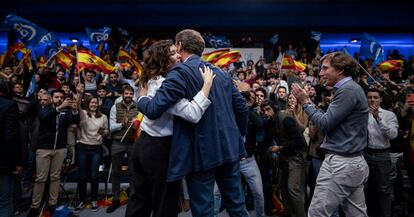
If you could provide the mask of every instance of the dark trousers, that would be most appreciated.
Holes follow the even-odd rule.
[[[129,199],[125,217],[133,217],[137,216],[144,217],[176,217],[178,214],[178,206],[180,181],[172,182],[166,182],[166,178],[168,169],[171,140],[171,137],[153,137],[142,131],[135,147],[134,145],[132,162],[133,166],[132,177],[130,184],[132,190]]]
[[[133,145],[132,143],[122,143],[121,144],[119,140],[113,140],[113,143],[111,147],[111,155],[112,171],[111,175],[112,179],[112,186],[113,200],[119,200],[121,180],[122,170],[122,165],[125,153],[127,154],[128,164],[128,171],[127,175],[130,176],[131,172],[129,172],[133,170],[132,157],[131,158],[132,153]]]
[[[102,145],[88,145],[80,143],[77,146],[77,150],[76,152],[77,156],[77,160],[79,167],[79,178],[78,182],[79,194],[79,198],[81,202],[85,202],[86,198],[87,183],[87,179],[90,178],[91,184],[91,201],[97,201],[97,196],[99,184],[98,174],[99,170],[99,165],[101,161],[102,157]]]
[[[365,187],[366,199],[368,215],[370,216],[387,217],[391,217],[391,195],[392,191],[391,180],[391,160],[389,152],[387,151],[379,153],[372,153],[367,151],[365,154],[365,158],[367,163],[369,167],[369,175],[368,182]]]

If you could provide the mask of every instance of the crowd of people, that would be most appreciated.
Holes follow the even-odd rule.
[[[276,59],[267,63],[262,57],[256,62],[250,60],[220,69],[201,59],[205,44],[201,34],[193,30],[183,30],[176,35],[175,40],[159,40],[143,52],[143,71],[116,63],[116,70],[106,74],[97,70],[65,69],[57,63],[50,67],[36,66],[29,70],[11,63],[0,70],[0,119],[1,123],[0,182],[0,216],[12,216],[28,207],[21,207],[19,199],[22,192],[33,191],[28,217],[38,216],[45,204],[51,214],[58,206],[62,167],[77,168],[77,204],[72,208],[75,213],[85,209],[88,203],[93,211],[99,210],[99,166],[104,163],[103,152],[108,149],[113,200],[106,212],[111,213],[121,206],[120,197],[124,154],[128,156],[128,174],[130,178],[126,216],[177,216],[180,210],[191,211],[193,216],[217,216],[223,207],[232,216],[249,216],[247,209],[254,208],[255,217],[278,215],[302,217],[311,216],[408,216],[414,214],[414,141],[412,137],[414,130],[414,55],[407,61],[395,50],[387,59],[403,60],[402,67],[384,72],[372,66],[372,60],[362,58],[357,54],[353,57],[341,52],[323,54],[318,47],[314,50],[295,49],[290,43],[286,50],[279,46],[274,56],[288,54],[308,65],[304,71],[285,70]],[[35,94],[27,94],[32,74],[36,77]],[[405,189],[404,174],[408,174],[409,190]],[[144,115],[138,128],[136,124],[140,114]],[[87,190],[88,180],[91,186],[89,196]]]

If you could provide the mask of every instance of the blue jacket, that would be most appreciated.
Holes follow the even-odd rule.
[[[200,91],[203,85],[203,80],[199,70],[203,65],[209,65],[213,70],[216,75],[210,93],[209,98],[212,102],[201,119],[197,124],[193,124],[177,116],[174,117],[173,136],[172,140],[167,181],[173,181],[178,180],[190,173],[208,170],[224,164],[237,161],[246,154],[242,137],[246,134],[249,109],[245,100],[233,84],[231,78],[224,72],[218,68],[204,62],[198,56],[193,55],[184,63],[178,64],[171,69],[162,85],[152,100],[143,96],[138,103],[139,110],[151,119],[157,119],[170,107],[183,98],[190,100]]]

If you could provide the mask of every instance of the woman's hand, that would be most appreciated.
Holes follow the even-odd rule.
[[[207,97],[209,96],[210,89],[212,85],[213,81],[216,76],[210,68],[211,67],[204,66],[204,69],[199,68],[201,74],[204,82],[202,89],[204,95]]]

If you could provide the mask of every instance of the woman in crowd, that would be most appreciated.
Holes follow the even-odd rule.
[[[141,134],[134,148],[133,155],[133,168],[131,185],[133,189],[129,199],[126,214],[129,217],[137,216],[144,217],[174,217],[178,215],[178,207],[179,191],[180,181],[166,183],[166,179],[169,161],[170,146],[173,132],[173,115],[179,116],[189,122],[196,123],[200,120],[205,111],[211,103],[208,98],[209,93],[214,77],[212,72],[208,67],[204,67],[204,72],[200,69],[204,82],[202,89],[190,102],[184,98],[172,107],[159,118],[155,120],[151,120],[145,116],[141,124]],[[142,83],[147,85],[148,91],[142,86],[140,95],[145,95],[149,97],[154,97],[164,80],[170,68],[180,61],[180,55],[177,53],[176,48],[171,40],[162,40],[153,44],[144,54],[144,68],[141,79]]]
[[[86,206],[86,199],[87,179],[89,175],[91,182],[91,201],[92,211],[97,211],[98,207],[97,202],[97,196],[99,183],[98,176],[99,165],[102,157],[102,138],[108,134],[108,120],[107,116],[101,113],[99,107],[99,101],[98,97],[90,96],[85,98],[85,108],[80,110],[80,122],[79,126],[80,130],[80,137],[76,152],[78,165],[79,165],[79,181],[78,179],[79,197],[80,201],[74,212],[78,212]]]
[[[308,116],[304,111],[302,105],[298,105],[297,101],[294,95],[293,94],[289,94],[288,96],[287,107],[285,111],[287,113],[293,116],[297,121],[299,125],[300,130],[301,129],[304,136],[306,140],[307,144],[309,144],[309,132],[308,125],[309,119],[308,121]]]

